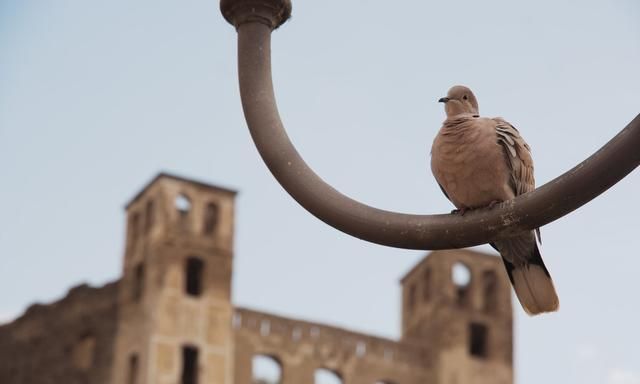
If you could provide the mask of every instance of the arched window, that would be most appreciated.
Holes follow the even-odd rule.
[[[154,205],[154,201],[152,200],[148,200],[146,204],[145,213],[145,224],[144,229],[145,233],[149,232],[153,226],[155,219]]]
[[[264,355],[255,355],[252,360],[252,384],[279,384],[282,380],[282,368],[280,363],[275,357]]]
[[[203,288],[203,282],[204,262],[200,259],[195,257],[191,257],[186,260],[185,275],[185,290],[188,295],[195,296],[200,296],[202,292]]]
[[[488,270],[483,272],[483,296],[484,310],[488,313],[492,313],[496,310],[497,306],[497,276],[494,270]]]
[[[413,312],[415,308],[416,302],[416,287],[415,283],[411,283],[408,288],[407,299],[407,308],[409,312]]]
[[[137,241],[139,232],[139,227],[140,215],[136,212],[131,214],[130,219],[129,225],[130,241],[130,245],[134,245]]]
[[[145,273],[144,264],[141,262],[134,267],[133,276],[132,297],[134,301],[138,301],[142,298],[144,291],[144,285]]]
[[[315,370],[314,377],[314,384],[342,384],[342,378],[337,372],[322,368],[320,368]]]
[[[205,235],[210,235],[214,234],[218,223],[218,218],[219,212],[218,205],[214,203],[208,203],[205,210],[203,231]]]
[[[461,305],[467,305],[469,298],[469,291],[471,280],[471,273],[469,269],[466,265],[461,262],[456,262],[452,268],[452,272],[451,277],[453,282],[455,286],[456,302]]]
[[[185,195],[185,194],[181,194],[176,197],[175,202],[175,206],[177,210],[180,214],[180,216],[187,216],[190,211],[192,206],[191,201],[188,196]]]
[[[431,293],[431,270],[430,268],[426,268],[423,272],[422,293],[422,297],[424,301],[428,301],[430,299]]]

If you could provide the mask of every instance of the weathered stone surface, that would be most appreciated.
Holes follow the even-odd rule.
[[[400,340],[385,339],[326,325],[293,319],[233,306],[231,302],[235,191],[161,173],[127,205],[127,232],[122,279],[99,289],[83,285],[72,289],[64,299],[50,305],[32,305],[17,321],[0,327],[0,383],[21,384],[180,384],[190,366],[199,384],[250,384],[260,381],[252,375],[252,359],[259,355],[268,356],[281,367],[281,384],[313,383],[316,369],[332,370],[347,384],[393,383],[398,384],[509,384],[513,383],[512,318],[510,286],[500,258],[466,250],[432,252],[402,278],[402,335]],[[457,262],[465,265],[470,275],[469,283],[460,285],[452,280],[452,269]],[[192,258],[199,259],[200,267],[188,269]]]
[[[22,316],[11,323],[0,327],[0,383],[23,384],[56,384],[60,383],[77,384],[85,383],[98,384],[109,384],[109,376],[112,364],[113,344],[116,327],[116,305],[117,283],[111,283],[99,288],[93,288],[86,285],[82,285],[72,288],[64,299],[49,305],[34,304]]]

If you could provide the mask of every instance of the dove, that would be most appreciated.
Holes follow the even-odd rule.
[[[454,212],[464,215],[466,211],[483,207],[492,207],[496,204],[512,199],[535,188],[533,165],[530,148],[515,127],[502,118],[492,118],[480,117],[477,99],[471,90],[458,84],[449,90],[447,96],[438,100],[445,105],[446,119],[434,140],[431,152],[431,170],[443,193],[458,208]],[[500,254],[517,297],[525,311],[531,315],[558,310],[559,302],[552,279],[542,259],[538,246],[541,232],[537,229],[506,238],[501,238],[490,243]]]

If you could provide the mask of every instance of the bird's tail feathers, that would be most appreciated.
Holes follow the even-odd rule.
[[[535,315],[546,312],[556,311],[559,306],[559,300],[553,282],[540,254],[538,247],[534,239],[534,247],[524,262],[515,265],[509,261],[503,256],[503,260],[508,274],[517,296],[524,310],[530,315]]]

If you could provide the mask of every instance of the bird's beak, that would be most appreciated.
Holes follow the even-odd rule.
[[[447,97],[443,97],[439,99],[438,102],[446,103],[451,99]]]

